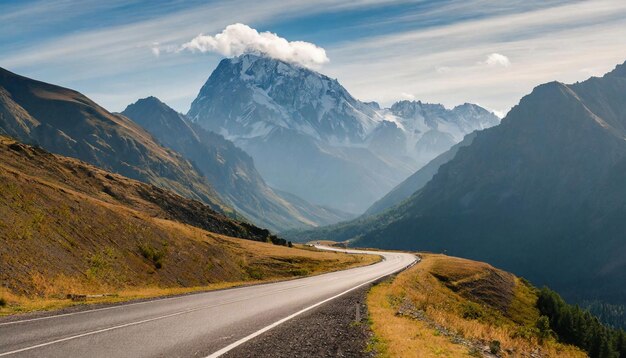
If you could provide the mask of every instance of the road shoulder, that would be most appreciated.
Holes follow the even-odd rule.
[[[368,323],[367,307],[365,301],[371,284],[363,286],[299,316],[257,337],[226,353],[223,357],[290,357],[374,357],[373,352],[368,352],[368,344],[372,335]]]

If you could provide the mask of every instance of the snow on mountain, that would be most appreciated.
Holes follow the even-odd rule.
[[[308,69],[284,62],[251,54],[247,54],[236,58],[222,60],[200,92],[200,96],[192,103],[189,117],[202,124],[207,124],[227,137],[242,138],[251,138],[265,135],[274,127],[288,128],[324,141],[339,143],[349,143],[362,141],[368,133],[381,122],[383,118],[372,105],[365,104],[355,99],[335,80]],[[222,99],[215,98],[225,95]],[[228,108],[234,104],[235,108]]]
[[[256,55],[248,54],[234,58],[222,60],[201,89],[188,114],[192,121],[231,140],[248,152],[254,159],[258,169],[270,185],[295,194],[315,203],[356,213],[361,212],[400,182],[436,156],[444,152],[470,132],[497,124],[500,120],[495,115],[476,105],[466,104],[448,110],[439,104],[401,101],[388,108],[382,108],[375,102],[364,103],[356,99],[336,80],[309,69],[278,60]],[[294,173],[301,172],[308,162],[307,177]]]

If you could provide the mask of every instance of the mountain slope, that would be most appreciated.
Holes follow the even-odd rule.
[[[187,116],[200,126],[223,135],[251,154],[259,171],[271,186],[295,194],[312,203],[356,213],[361,212],[424,164],[462,139],[464,134],[497,123],[498,117],[475,105],[463,105],[449,111],[440,105],[429,105],[418,102],[401,103],[390,109],[382,109],[375,103],[365,103],[357,100],[335,80],[314,71],[281,61],[254,55],[246,55],[231,59],[222,60],[200,91]]]
[[[256,170],[252,159],[243,151],[221,136],[206,130],[187,120],[184,115],[178,113],[154,97],[148,97],[128,106],[122,114],[130,118],[150,133],[162,144],[180,153],[195,165],[198,170],[207,177],[209,181],[224,200],[238,211],[259,225],[278,231],[300,227],[306,227],[331,224],[347,217],[299,200],[297,205],[283,195],[279,195],[268,186]]]
[[[151,183],[176,192],[187,197],[201,200],[216,209],[231,211],[222,202],[206,180],[191,165],[178,154],[156,143],[150,134],[124,116],[112,114],[89,99],[76,91],[37,81],[0,69],[0,134],[6,134],[26,143],[38,145],[52,152],[80,159],[100,167],[132,178]]]
[[[141,297],[182,293],[212,288],[227,287],[245,282],[285,279],[371,263],[370,257],[318,252],[267,243],[269,231],[227,218],[198,201],[188,199],[154,186],[111,173],[75,159],[52,154],[41,149],[22,144],[0,135],[0,283],[0,297],[4,303],[0,308],[0,315],[69,306],[74,302],[66,298],[66,294],[120,293],[116,295],[92,299],[111,302]]]
[[[476,135],[476,132],[472,132],[465,137],[464,140],[455,145],[447,151],[441,154],[427,164],[409,177],[393,189],[386,195],[371,206],[364,214],[366,216],[378,214],[402,202],[424,186],[437,172],[442,165],[452,160],[460,148],[470,145]]]
[[[602,77],[570,85],[554,82],[538,86],[512,109],[500,125],[480,132],[471,145],[460,149],[454,159],[442,166],[431,181],[404,203],[380,215],[368,229],[359,233],[358,245],[441,251],[489,262],[526,277],[539,284],[548,284],[572,299],[597,298],[618,303],[626,301],[626,260],[626,242],[623,235],[626,230],[626,190],[623,185],[626,171],[626,63]]]

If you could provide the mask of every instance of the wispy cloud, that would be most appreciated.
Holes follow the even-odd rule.
[[[3,50],[3,44],[0,40],[0,65],[26,75],[78,89],[90,95],[112,110],[121,110],[130,102],[136,99],[130,96],[142,91],[144,96],[159,92],[171,94],[172,83],[179,81],[197,92],[208,74],[209,69],[217,64],[217,56],[203,58],[181,53],[169,56],[163,55],[200,33],[214,33],[235,22],[257,25],[270,24],[277,19],[284,21],[306,14],[326,13],[360,9],[392,3],[398,0],[359,0],[342,3],[332,0],[322,0],[315,2],[296,0],[229,0],[225,1],[197,2],[193,6],[146,19],[145,18],[116,25],[74,32],[51,38],[39,38],[34,35],[27,45],[21,44],[16,48],[9,47]],[[89,11],[89,5],[73,3],[68,8],[68,0],[56,1],[40,1],[26,5],[8,8],[0,17],[8,21],[0,22],[0,34],[11,28],[20,29],[19,23],[26,23],[38,14],[55,13],[54,24],[83,15]],[[102,86],[108,84],[112,92],[118,87],[114,81],[135,79],[136,87],[145,82],[148,76],[154,77],[158,82],[150,81],[150,87],[128,90],[100,97],[106,91]],[[40,22],[52,26],[45,15]],[[40,29],[38,21],[31,26]],[[157,62],[155,55],[157,49],[160,55]],[[184,111],[188,104],[177,109]],[[153,50],[156,41],[160,45]],[[192,92],[185,87],[184,92]],[[193,98],[186,99],[190,103]]]
[[[227,26],[222,32],[215,35],[199,35],[181,46],[181,50],[189,50],[193,52],[215,52],[227,57],[232,57],[244,54],[254,54],[265,55],[273,58],[311,68],[317,68],[329,62],[325,49],[308,42],[300,41],[289,41],[271,32],[260,32],[242,23],[238,23]]]
[[[335,12],[339,18],[351,12],[350,16],[381,5],[378,0],[336,1],[267,0],[263,1],[241,0],[194,2],[193,7],[181,6],[172,11],[161,11],[161,5],[148,5],[151,16],[135,14],[116,24],[65,32],[58,36],[43,36],[53,24],[71,24],[67,19],[84,18],[91,5],[64,0],[49,0],[8,7],[0,4],[0,65],[29,76],[77,88],[113,110],[121,110],[136,97],[154,94],[184,111],[219,60],[217,55],[196,56],[187,51],[173,51],[200,33],[217,34],[230,24],[241,22],[263,31],[275,31],[289,40],[304,39],[285,31],[285,22],[293,24],[296,33],[308,35],[302,28],[325,28],[322,40],[313,40],[317,45],[324,48],[331,62],[324,66],[324,72],[338,79],[358,98],[389,104],[408,92],[418,99],[443,103],[450,106],[467,101],[476,102],[499,111],[506,111],[537,84],[555,79],[570,82],[601,74],[626,59],[626,3],[619,0],[571,1],[567,0],[537,1],[502,0],[495,3],[487,0],[470,0],[459,2],[405,1],[414,7],[390,17],[367,17],[357,23],[359,37],[347,42],[325,17]],[[36,14],[55,14],[25,28],[43,34],[8,46],[3,40],[22,30],[15,24],[28,23]],[[510,67],[502,61],[486,66],[490,54],[499,54],[509,59]],[[306,26],[297,22],[302,16],[309,16]],[[397,6],[403,0],[381,2]],[[309,17],[319,13],[319,25]],[[95,5],[108,3],[89,0]]]
[[[506,112],[536,85],[553,80],[572,82],[583,80],[590,75],[600,75],[626,60],[626,2],[614,0],[600,0],[559,5],[551,8],[472,20],[459,21],[421,29],[401,32],[325,47],[334,61],[325,69],[330,75],[338,77],[356,97],[366,100],[377,100],[386,105],[401,98],[400,93],[408,92],[423,100],[438,102],[451,106],[468,101],[482,104],[499,112]],[[497,53],[504,57],[489,56]]]

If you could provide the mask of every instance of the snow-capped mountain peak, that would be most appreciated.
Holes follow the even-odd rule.
[[[188,114],[192,121],[207,129],[220,133],[248,152],[254,159],[255,164],[269,184],[281,190],[293,193],[313,203],[329,206],[355,213],[362,211],[417,169],[461,140],[465,134],[497,123],[498,117],[479,107],[468,103],[448,110],[441,104],[430,104],[417,101],[401,101],[388,108],[382,108],[375,102],[364,103],[355,98],[336,80],[307,68],[263,56],[248,54],[234,58],[222,60],[201,89]]]
[[[251,54],[247,54],[235,58],[222,60],[202,89],[198,98],[193,102],[189,115],[193,120],[210,129],[218,131],[228,137],[253,137],[265,135],[275,127],[287,128],[323,140],[335,142],[361,142],[369,132],[381,121],[382,117],[373,106],[365,104],[355,99],[336,80],[309,69],[278,60]]]

